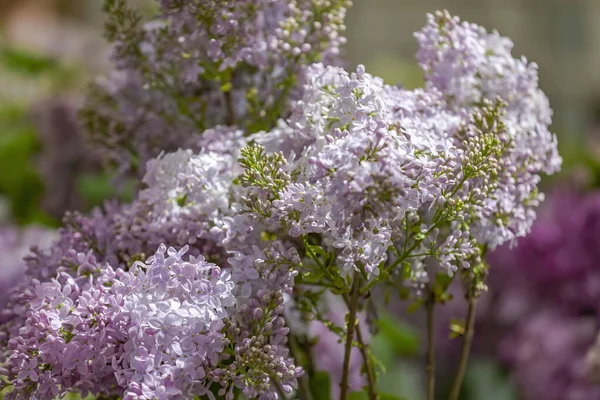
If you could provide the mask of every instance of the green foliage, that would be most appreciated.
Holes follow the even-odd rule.
[[[380,317],[378,334],[372,338],[371,347],[374,358],[378,360],[382,370],[378,378],[378,389],[381,395],[380,399],[396,399],[417,400],[421,398],[419,393],[421,380],[420,375],[422,368],[418,365],[414,365],[413,361],[418,355],[420,340],[420,333],[416,328],[384,312]]]
[[[368,396],[366,392],[362,391],[360,392],[355,392],[349,393],[349,395],[347,397],[348,400],[368,400]]]
[[[449,338],[454,339],[463,336],[465,332],[465,321],[461,320],[452,319],[450,323],[450,333]]]
[[[364,392],[353,392],[348,395],[348,400],[367,400],[369,399],[368,395],[366,391],[362,391]],[[379,395],[379,399],[382,400],[408,400],[404,397],[401,397],[397,395],[393,394],[385,393],[378,393]]]
[[[12,83],[17,87],[21,84],[31,86],[35,86],[36,92],[42,90],[50,90],[50,92],[64,91],[65,89],[72,88],[76,83],[80,82],[83,76],[82,71],[74,66],[65,63],[58,59],[48,56],[29,51],[25,49],[3,45],[0,36],[0,74],[7,75],[6,79],[11,79]],[[23,99],[14,99],[18,102]]]
[[[55,72],[61,68],[60,64],[54,59],[20,49],[3,47],[5,48],[0,48],[0,66],[8,71],[28,76],[38,76],[44,73],[50,73]]]
[[[135,32],[139,26],[142,18],[140,14],[128,6],[127,0],[105,0],[103,6],[103,11],[107,17],[104,27],[104,32],[106,39],[112,42],[127,40],[131,40],[132,38],[128,36]]]
[[[328,373],[323,371],[319,371],[314,374],[310,379],[310,388],[312,395],[313,393],[314,400],[332,400],[331,395],[331,383],[330,378]]]
[[[466,398],[474,400],[484,399],[487,400],[506,400],[519,398],[514,382],[510,379],[495,360],[479,358],[473,358],[470,363],[465,380],[465,386]]]
[[[93,207],[102,205],[107,198],[118,198],[126,202],[130,202],[133,200],[135,188],[135,183],[132,179],[126,183],[124,188],[117,190],[111,181],[111,177],[109,173],[101,173],[97,174],[83,174],[78,177],[76,189],[85,202],[86,206],[91,208]]]
[[[417,354],[419,347],[419,333],[416,328],[409,325],[404,322],[394,318],[390,315],[386,313],[382,313],[378,322],[379,333],[376,337],[376,340],[387,340],[392,346],[394,353],[400,356],[412,356]]]
[[[25,109],[11,105],[0,105],[0,172],[0,194],[9,198],[11,214],[17,223],[23,224],[34,223],[54,223],[51,218],[39,211],[38,205],[44,190],[44,185],[33,164],[33,157],[39,148],[39,141],[34,127],[26,117]]]

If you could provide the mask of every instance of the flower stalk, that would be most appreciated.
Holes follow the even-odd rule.
[[[427,400],[433,400],[435,396],[435,298],[432,292],[427,302],[427,334],[428,338],[427,359],[426,371],[427,375]]]
[[[476,298],[472,296],[467,297],[468,305],[467,321],[461,349],[461,353],[458,366],[457,373],[455,377],[449,399],[452,400],[458,400],[467,366],[472,343],[474,335],[474,331],[476,310]]]
[[[360,274],[355,271],[350,296],[350,300],[348,309],[346,339],[343,364],[342,369],[342,379],[340,383],[340,400],[345,400],[347,397],[349,389],[349,374],[350,360],[353,344],[354,335],[357,324],[356,318],[358,306],[360,281]]]

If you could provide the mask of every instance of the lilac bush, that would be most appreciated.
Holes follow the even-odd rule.
[[[496,351],[512,370],[527,398],[570,399],[594,398],[600,395],[600,389],[589,378],[591,368],[586,365],[586,354],[594,342],[598,329],[598,301],[600,297],[600,276],[596,267],[597,259],[597,231],[600,220],[600,198],[597,192],[583,194],[570,190],[562,190],[553,194],[529,236],[520,240],[518,247],[512,250],[500,249],[489,258],[495,272],[490,276],[491,295],[497,292],[495,301],[490,304],[490,314],[504,316],[498,325],[503,328]],[[523,283],[515,286],[510,283],[516,276]],[[513,286],[513,290],[504,290],[507,285]]]
[[[105,0],[107,37],[114,42],[115,72],[94,84],[81,115],[94,142],[120,177],[137,177],[140,184],[132,204],[109,203],[89,214],[67,213],[57,241],[47,250],[36,249],[28,256],[23,289],[14,293],[11,321],[1,327],[8,341],[2,373],[9,399],[49,399],[71,392],[107,398],[137,399],[250,398],[273,400],[296,396],[306,400],[318,392],[308,380],[321,364],[332,376],[333,393],[342,400],[364,383],[369,399],[379,399],[376,362],[369,348],[369,331],[376,328],[377,317],[357,324],[358,315],[372,308],[370,291],[382,287],[416,306],[423,305],[433,321],[435,303],[448,301],[447,288],[453,279],[465,285],[471,317],[478,297],[486,288],[485,252],[528,233],[543,195],[537,189],[542,174],[553,174],[561,168],[554,135],[549,132],[551,109],[538,86],[536,66],[512,57],[510,40],[442,12],[429,16],[425,28],[416,34],[420,47],[418,58],[426,76],[426,87],[414,90],[388,85],[361,66],[350,72],[339,66],[339,46],[345,42],[343,17],[350,2],[340,0],[158,1],[159,15],[147,23],[122,0]],[[470,318],[451,400],[458,399],[472,335],[474,318]],[[429,332],[428,399],[433,399],[433,328]],[[347,315],[331,318],[325,310],[329,301],[342,306]],[[322,345],[337,354],[335,365],[320,362]],[[330,336],[316,333],[325,328],[340,341]]]

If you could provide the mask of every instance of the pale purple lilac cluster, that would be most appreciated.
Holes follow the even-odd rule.
[[[480,246],[485,245],[491,248],[526,234],[535,216],[535,208],[543,197],[536,189],[541,173],[554,173],[562,162],[557,154],[555,137],[547,132],[547,120],[529,115],[545,133],[538,135],[514,122],[519,119],[513,113],[524,112],[502,98],[481,93],[480,105],[460,106],[429,81],[427,89],[409,90],[388,86],[359,66],[356,72],[348,73],[341,68],[316,64],[308,68],[302,99],[293,104],[291,117],[271,131],[254,135],[253,157],[257,159],[273,152],[273,161],[281,166],[266,181],[259,168],[247,168],[245,182],[263,193],[251,201],[250,210],[257,218],[281,222],[285,233],[295,238],[320,233],[324,248],[337,255],[337,266],[343,272],[360,271],[368,279],[401,271],[393,268],[406,260],[410,261],[409,281],[418,288],[429,281],[425,264],[434,259],[449,274],[479,262]],[[484,58],[479,61],[483,69],[495,61]],[[544,146],[552,150],[545,153],[538,152]]]
[[[47,250],[36,250],[28,257],[24,285],[13,295],[10,321],[1,327],[8,342],[5,385],[14,387],[8,398],[49,398],[69,392],[137,399],[178,399],[217,395],[232,400],[238,390],[247,397],[274,400],[294,391],[303,372],[288,347],[290,328],[319,317],[328,290],[349,308],[365,307],[369,290],[379,283],[390,284],[420,299],[437,272],[451,276],[481,264],[482,247],[494,247],[528,233],[541,197],[536,188],[541,173],[555,173],[560,165],[555,138],[548,130],[550,110],[542,100],[533,109],[523,96],[541,97],[534,68],[505,68],[506,82],[486,73],[500,62],[481,48],[494,47],[508,65],[518,65],[504,44],[478,27],[459,23],[445,13],[436,14],[418,35],[427,82],[424,89],[410,90],[387,85],[360,66],[353,73],[332,65],[340,43],[346,2],[327,0],[212,2],[161,1],[161,18],[145,26],[118,0],[107,0],[110,36],[116,41],[117,74],[109,84],[96,90],[84,114],[96,139],[124,172],[136,167],[143,177],[132,204],[109,203],[87,215],[67,214],[56,242]],[[469,104],[454,97],[452,85],[441,85],[429,71],[446,72],[448,81],[469,81],[470,73],[482,81],[473,87],[478,101]],[[445,67],[441,61],[455,57],[473,58],[467,69]],[[291,322],[283,311],[293,305],[299,310]],[[332,333],[344,341],[349,335],[343,326]],[[453,47],[466,30],[473,38]],[[321,347],[334,340],[320,334]],[[352,375],[353,387],[363,377]],[[336,369],[332,383],[342,379]],[[525,86],[510,86],[514,79]]]
[[[288,362],[285,351],[277,349],[285,344],[285,329],[279,317],[281,302],[276,295],[265,294],[253,303],[239,305],[236,301],[236,286],[229,272],[207,262],[202,258],[184,257],[187,247],[178,250],[162,246],[145,263],[135,262],[127,271],[96,263],[93,257],[80,260],[80,276],[87,275],[86,279],[75,279],[67,273],[58,274],[53,280],[42,283],[36,280],[26,294],[30,303],[25,326],[9,343],[5,372],[13,387],[8,399],[52,398],[71,390],[87,395],[121,396],[126,399],[185,398],[208,394],[212,385],[220,386],[219,392],[230,398],[237,383],[244,382],[244,393],[253,398],[268,391],[273,379],[289,391],[300,371]]]
[[[116,162],[121,170],[143,169],[146,162],[163,151],[173,151],[182,146],[195,148],[195,138],[207,129],[222,125],[236,125],[250,132],[270,128],[289,107],[289,99],[295,97],[304,66],[313,62],[339,63],[339,48],[346,40],[343,35],[345,11],[351,4],[349,0],[237,1],[158,1],[159,14],[151,22],[143,23],[135,12],[127,7],[116,7],[122,0],[114,0],[112,9],[126,17],[114,21],[115,31],[111,37],[115,43],[113,58],[117,68],[109,78],[99,81],[83,114],[96,143],[110,160]]]

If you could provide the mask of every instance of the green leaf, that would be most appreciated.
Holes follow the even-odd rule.
[[[449,276],[447,273],[443,272],[439,272],[436,274],[435,281],[438,286],[445,291],[453,281],[453,277]]]
[[[419,233],[415,235],[414,238],[415,241],[421,241],[425,239],[426,238],[426,234],[424,233]]]
[[[362,391],[363,392],[355,392],[349,393],[349,395],[347,397],[348,400],[368,400],[368,396],[366,392]]]
[[[408,306],[407,308],[407,312],[410,314],[415,312],[420,308],[422,304],[420,301],[416,301]]]
[[[331,400],[331,383],[330,378],[328,373],[323,371],[319,371],[314,374],[311,378],[309,383],[310,389],[312,393],[315,400]]]
[[[517,390],[514,383],[497,362],[492,359],[478,358],[474,358],[469,365],[465,379],[465,391],[470,399],[501,400],[519,398]]]
[[[419,344],[419,332],[413,327],[405,323],[394,318],[386,313],[382,313],[378,322],[379,330],[380,328],[379,334],[386,338],[392,345],[395,352],[399,355],[405,356],[414,355],[418,352]]]
[[[313,245],[306,242],[305,246],[306,246],[307,251],[311,252],[316,255],[327,255],[327,254],[321,246],[317,245]]]
[[[232,83],[230,82],[225,82],[221,87],[221,91],[225,93],[229,92],[232,88]]]
[[[404,397],[400,397],[396,395],[387,393],[379,393],[379,399],[382,400],[406,400],[406,398]]]
[[[0,48],[0,66],[10,71],[24,75],[31,76],[38,76],[44,73],[59,70],[59,65],[56,60],[44,56],[19,49],[9,48]]]
[[[464,321],[460,320],[452,319],[450,323],[450,338],[453,339],[457,338],[465,334],[465,325]]]
[[[87,206],[91,208],[102,205],[108,198],[118,198],[126,202],[132,201],[135,191],[135,182],[131,180],[126,181],[120,191],[115,188],[111,180],[111,175],[107,173],[102,173],[98,174],[83,174],[77,178],[76,187],[77,191],[85,201]]]
[[[38,205],[44,190],[44,185],[33,164],[33,159],[40,145],[39,140],[34,128],[27,120],[24,114],[16,107],[9,106],[0,113],[0,172],[0,194],[5,196],[9,199],[11,206],[11,214],[19,224],[26,224],[34,222],[48,222],[48,217],[39,212]],[[1,109],[5,105],[0,105]]]

